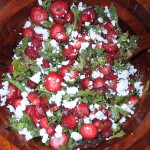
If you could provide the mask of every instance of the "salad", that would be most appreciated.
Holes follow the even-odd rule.
[[[32,8],[28,19],[25,23],[22,29],[22,39],[14,50],[14,54],[12,62],[8,67],[8,72],[3,75],[0,92],[0,106],[10,110],[10,114],[8,117],[11,129],[17,131],[19,134],[24,136],[27,141],[39,137],[42,143],[55,149],[64,150],[78,149],[82,148],[95,147],[103,141],[124,136],[125,134],[121,127],[128,117],[132,116],[142,94],[143,86],[136,68],[131,63],[125,63],[125,61],[132,53],[137,46],[138,36],[130,36],[128,32],[123,33],[119,25],[117,11],[114,4],[105,7],[97,6],[89,6],[80,2],[76,4],[72,3],[71,6],[62,0],[58,0],[54,1],[50,0],[39,0],[38,5]]]

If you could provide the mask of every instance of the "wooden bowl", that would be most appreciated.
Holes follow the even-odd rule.
[[[19,34],[22,28],[21,28],[24,23],[29,15],[30,10],[37,2],[37,0],[0,0],[0,65],[0,74],[6,71],[6,67],[11,61],[12,54],[12,49],[20,39]],[[134,115],[123,124],[122,128],[125,130],[126,134],[123,138],[117,138],[113,140],[102,143],[99,147],[94,148],[93,150],[102,150],[108,146],[111,150],[138,150],[136,149],[143,150],[149,150],[150,148],[150,102],[150,91],[146,91],[141,98],[141,102],[136,111]],[[123,31],[129,31],[130,34],[144,35],[150,32],[150,0],[89,0],[84,2],[90,5],[96,4],[105,6],[106,5],[110,5],[112,1],[117,8],[119,15],[119,23]],[[21,149],[28,150],[32,149],[35,150],[47,150],[51,148],[37,144],[35,141],[26,142],[24,138],[17,133],[9,130],[8,127],[8,122],[6,117],[8,112],[4,108],[0,108],[0,149],[7,150],[17,150]],[[132,64],[133,63],[140,73],[141,78],[144,83],[144,86],[146,86],[146,82],[150,79],[150,52],[147,50],[132,60]],[[71,3],[71,0],[68,0],[68,3]]]

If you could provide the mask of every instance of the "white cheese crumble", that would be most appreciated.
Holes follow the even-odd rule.
[[[81,134],[77,132],[72,132],[70,137],[74,139],[76,141],[80,141],[82,138]]]
[[[76,98],[76,99],[71,101],[63,100],[62,107],[63,105],[66,109],[67,108],[71,109],[75,107],[78,101],[78,98]]]
[[[78,88],[76,87],[67,87],[66,93],[69,94],[74,95],[78,92]]]
[[[41,7],[42,5],[42,0],[38,0],[38,3]]]
[[[19,131],[20,136],[21,135],[24,135],[27,141],[28,141],[33,138],[30,131],[27,130],[27,128],[25,128],[21,131]]]
[[[136,82],[135,81],[134,86],[136,90],[137,88],[139,97],[143,96],[142,95],[143,88],[142,83],[143,82]]]
[[[92,78],[94,78],[94,79],[99,77],[103,78],[105,76],[97,70],[96,70],[92,72]]]
[[[134,111],[130,109],[130,108],[127,104],[123,104],[122,103],[121,108],[127,112],[132,113],[130,114],[134,114]]]
[[[49,138],[47,133],[46,132],[46,131],[43,127],[41,130],[40,128],[39,134],[42,138],[42,143],[46,143]]]
[[[62,135],[62,131],[63,127],[62,129],[61,125],[57,125],[55,129],[55,134],[54,135],[56,138],[60,138]]]
[[[41,80],[41,72],[40,71],[38,72],[31,77],[29,79],[38,84]]]
[[[23,28],[27,28],[31,26],[31,22],[30,21],[26,21],[26,22]]]

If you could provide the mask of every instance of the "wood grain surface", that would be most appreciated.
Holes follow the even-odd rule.
[[[13,53],[12,50],[20,38],[18,34],[21,30],[21,28],[28,16],[31,8],[37,3],[37,0],[0,0],[0,65],[0,75],[5,72],[8,64],[10,64]],[[123,124],[122,128],[126,131],[126,135],[122,138],[116,139],[102,143],[99,147],[92,149],[95,150],[102,150],[106,147],[110,147],[111,150],[150,150],[150,92],[145,92],[141,99],[141,102],[135,113],[132,118],[129,118],[126,123]],[[143,35],[150,34],[150,0],[85,0],[86,4],[92,5],[96,4],[104,6],[109,5],[113,2],[117,8],[119,14],[120,24],[121,28],[125,31],[127,31],[131,34]],[[34,141],[29,142],[25,141],[24,137],[15,132],[11,131],[8,127],[8,121],[6,117],[8,113],[5,108],[0,108],[0,150],[50,150],[50,148],[45,146],[39,145]],[[150,51],[146,51],[131,61],[136,67],[140,73],[142,80],[145,85],[150,78]],[[68,0],[68,4],[72,2],[72,0]]]

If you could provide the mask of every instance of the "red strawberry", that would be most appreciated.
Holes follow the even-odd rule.
[[[127,99],[129,100],[127,104],[131,109],[139,102],[139,98],[136,96],[131,96]]]
[[[54,37],[54,39],[58,42],[66,42],[68,38],[67,37],[65,32],[57,32]]]
[[[34,33],[33,35],[33,39],[34,38],[40,41],[43,41],[43,35],[41,34]]]
[[[94,21],[96,17],[96,12],[91,8],[86,8],[88,9],[84,9],[81,14],[81,20],[84,22],[90,22],[90,23],[94,22]]]
[[[85,103],[81,102],[82,103],[78,103],[76,106],[74,110],[74,113],[77,117],[82,118],[86,116],[89,116],[90,110],[89,111],[89,106]]]
[[[116,91],[118,81],[116,77],[115,79],[109,80],[108,81],[108,86],[107,84],[108,88],[109,88],[113,90],[114,91]]]
[[[64,18],[66,17],[57,18],[59,17],[53,17],[54,22],[62,25],[66,23],[68,21]]]
[[[106,21],[108,22],[104,25],[104,28],[108,30],[108,31],[113,30],[115,30],[115,25],[114,27],[110,21]]]
[[[38,39],[34,38],[32,38],[31,41],[32,46],[38,48],[42,46],[42,41]]]
[[[116,53],[112,54],[110,54],[111,58],[114,59],[118,59],[120,56],[121,55],[119,49]]]
[[[43,97],[42,99],[41,97],[40,104],[40,105],[44,105],[47,104],[48,100],[48,98],[47,97]]]
[[[104,86],[105,86],[105,79],[103,78],[98,77],[97,79],[96,77],[93,81],[93,87],[94,89],[98,89]]]
[[[60,0],[56,0],[58,1],[55,1],[51,4],[50,8],[50,12],[53,16],[54,17],[60,18],[65,16],[67,14],[69,6],[68,5],[65,1]]]
[[[45,22],[48,18],[48,14],[45,9],[44,9],[41,7],[33,7],[31,10],[30,14],[30,18],[33,23],[39,25],[41,25],[44,20]]]
[[[30,92],[27,97],[28,99],[33,105],[38,106],[40,105],[40,99],[39,95],[35,92]]]
[[[64,146],[67,145],[67,144],[69,140],[67,134],[63,132],[61,137],[57,138],[58,137],[52,136],[50,139],[50,146],[55,149],[59,149],[60,146]]]
[[[62,50],[62,55],[66,57],[67,59],[71,60],[75,60],[77,57],[79,53],[79,51],[75,49],[74,49],[72,45],[69,45]]]
[[[98,119],[94,119],[92,122],[93,125],[97,127],[98,131],[101,131],[101,128],[100,128],[103,122],[103,121]]]
[[[27,27],[29,28],[25,28],[22,32],[22,34],[23,38],[27,37],[31,37],[29,38],[33,37],[34,33],[34,31],[32,27]]]
[[[118,51],[118,47],[117,44],[111,43],[103,43],[102,46],[103,47],[105,52],[109,54],[113,54],[117,52]]]
[[[93,83],[90,77],[85,77],[84,79],[80,80],[80,85],[82,89],[91,89]]]
[[[48,118],[46,117],[44,117],[40,119],[40,127],[46,129],[48,128]]]
[[[107,41],[108,39],[108,42],[113,43],[113,41],[117,38],[117,34],[114,30],[110,30],[110,32],[109,30],[106,36]]]
[[[70,23],[70,24],[74,22],[74,15],[72,11],[70,9],[65,16],[65,20],[69,23]]]
[[[63,81],[63,79],[61,75],[59,73],[55,72],[52,72],[48,74],[45,78],[45,85],[46,89],[50,92],[56,92],[60,90],[61,89],[61,85]]]
[[[34,107],[35,108],[33,105],[29,105],[28,107],[27,105],[25,112],[28,116],[33,117],[34,115],[34,109],[35,111]]]
[[[80,33],[82,31],[83,25],[82,27],[82,22],[83,21],[79,20],[77,22],[77,31]]]
[[[108,66],[103,66],[99,67],[99,71],[103,74],[105,75],[109,74],[112,70],[112,67],[107,65]]]
[[[114,63],[114,61],[113,58],[109,55],[111,54],[106,54],[106,61],[111,65],[115,64]]]
[[[35,60],[36,58],[40,58],[40,54],[39,54],[38,50],[37,50],[33,47],[29,46],[31,47],[27,47],[25,50],[25,55],[26,55],[31,59]]]
[[[21,104],[22,98],[14,98],[12,102],[12,105],[16,108]]]
[[[92,73],[92,69],[90,68],[84,68],[82,72],[81,73],[81,74],[90,76]]]
[[[39,120],[37,118],[33,117],[32,120],[35,126],[37,123],[39,123]]]
[[[12,99],[16,97],[18,89],[16,86],[10,83],[8,87],[8,90],[9,92],[6,97],[8,98],[6,99]]]
[[[83,125],[82,125],[80,129],[80,133],[85,140],[91,140],[95,139],[98,134],[98,131],[96,127],[92,124],[85,124]]]
[[[49,135],[53,135],[55,132],[55,125],[53,124],[49,126],[46,130],[47,134]]]
[[[60,107],[56,105],[58,104],[52,103],[54,104],[50,104],[50,108],[49,108],[51,112],[54,112],[58,110],[59,108]]]
[[[50,64],[48,59],[43,59],[43,64],[41,66],[44,68],[50,68]]]
[[[27,85],[31,88],[35,89],[37,87],[37,83],[33,82],[32,80],[28,79],[27,81]]]
[[[100,127],[102,131],[107,129],[111,127],[112,123],[110,120],[104,120]]]
[[[78,123],[77,124],[76,116],[72,114],[68,114],[70,115],[63,116],[61,120],[61,124],[64,128],[68,129],[73,130],[77,127]]]
[[[45,108],[41,106],[38,107],[34,106],[34,112],[33,116],[38,119],[40,119],[44,117],[45,113]]]

